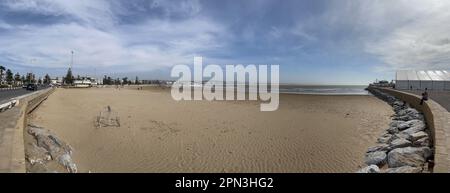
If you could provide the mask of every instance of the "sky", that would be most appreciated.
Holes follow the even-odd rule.
[[[243,1],[231,0],[181,0],[173,1],[149,0],[1,0],[0,5],[0,64],[19,73],[33,72],[42,77],[46,72],[54,77],[64,75],[70,63],[71,51],[74,51],[73,73],[99,77],[103,75],[137,77],[141,79],[170,79],[170,68],[179,64],[192,65],[194,56],[202,56],[204,64],[276,64],[280,65],[280,82],[303,84],[366,84],[377,79],[393,80],[396,69],[450,69],[450,0],[375,0],[367,1],[345,0],[247,0]]]

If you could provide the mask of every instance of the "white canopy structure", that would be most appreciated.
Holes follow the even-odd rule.
[[[446,79],[444,79],[433,71],[427,71],[427,73],[432,80],[432,89],[435,90],[444,90],[445,80]]]
[[[427,71],[417,71],[417,75],[420,81],[420,89],[430,89],[431,91],[432,87],[432,80],[428,75],[426,72]]]
[[[419,77],[418,77],[416,72],[411,70],[410,70],[406,73],[408,74],[408,78],[409,82],[408,89],[416,89],[416,90],[421,88],[421,83]]]
[[[407,74],[408,71],[402,70],[400,70],[396,72],[396,85],[395,85],[397,89],[408,89],[409,87],[409,80]]]
[[[418,89],[422,90],[426,89],[431,90],[450,90],[450,73],[444,70],[432,71],[431,70],[425,71],[403,70],[399,70],[396,74],[396,89],[405,90],[418,90]]]
[[[442,71],[442,77],[445,77],[446,81],[445,82],[444,90],[450,90],[450,72],[444,71]]]

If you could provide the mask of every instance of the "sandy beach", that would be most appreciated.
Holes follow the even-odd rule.
[[[354,172],[363,166],[364,153],[376,140],[388,126],[393,113],[389,105],[372,96],[327,96],[284,94],[280,95],[280,108],[273,112],[259,112],[259,102],[253,101],[236,102],[232,101],[186,101],[178,102],[173,100],[168,89],[147,88],[143,90],[104,88],[76,89],[64,89],[58,88],[31,116],[30,123],[49,129],[73,147],[73,158],[78,167],[79,172]],[[120,116],[120,127],[95,127],[96,116],[108,106]]]

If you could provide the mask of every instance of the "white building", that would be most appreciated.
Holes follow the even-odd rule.
[[[403,90],[418,90],[418,89],[422,90],[426,89],[431,90],[450,90],[450,72],[443,70],[433,71],[429,70],[427,71],[421,70],[423,71],[407,70],[400,70],[396,72],[396,89]]]
[[[52,85],[62,85],[63,81],[62,78],[60,78],[56,77],[55,79],[51,79],[50,81]]]
[[[450,71],[444,71],[446,70],[439,72],[436,71],[436,73],[442,77],[446,80],[444,84],[444,90],[450,90]]]
[[[395,87],[398,89],[405,90],[403,89],[408,89],[409,87],[408,71],[404,70],[400,70],[396,72],[396,83]]]
[[[432,89],[435,90],[444,90],[445,84],[445,79],[433,71],[427,71],[427,73],[432,80]]]
[[[75,87],[82,88],[87,88],[92,86],[92,84],[90,80],[75,80],[73,84],[74,84]]]
[[[95,78],[88,77],[84,77],[80,80],[74,80],[74,86],[80,88],[86,88],[91,87],[98,84],[97,83],[97,82]]]

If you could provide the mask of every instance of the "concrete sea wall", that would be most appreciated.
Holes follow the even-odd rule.
[[[434,148],[434,162],[433,173],[446,173],[450,172],[450,113],[444,108],[433,100],[429,100],[420,105],[421,96],[389,88],[376,88],[382,91],[408,103],[414,108],[422,112],[429,128]]]
[[[16,102],[14,107],[5,111],[0,113],[0,172],[6,172],[19,173],[26,172],[25,163],[24,136],[24,131],[27,115],[39,106],[54,90],[53,88],[42,90],[20,97],[14,99]]]

